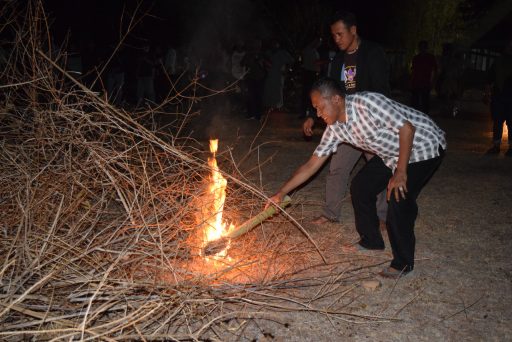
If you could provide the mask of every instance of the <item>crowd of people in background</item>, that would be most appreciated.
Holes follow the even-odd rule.
[[[211,42],[205,47],[191,45],[173,46],[167,44],[113,45],[105,47],[90,39],[78,45],[72,41],[67,48],[57,46],[54,41],[44,49],[51,54],[51,58],[60,58],[67,70],[94,91],[105,96],[115,106],[136,107],[159,104],[168,96],[184,88],[194,80],[201,82],[211,89],[227,89],[228,97],[237,113],[249,120],[259,120],[272,110],[294,112],[301,118],[314,117],[315,113],[309,98],[309,90],[314,81],[323,76],[332,76],[340,66],[336,65],[339,48],[331,38],[325,39],[318,35],[303,39],[303,46],[293,46],[289,40],[272,37],[265,39],[255,37],[243,39],[239,37],[233,42]],[[444,44],[441,55],[436,56],[429,49],[429,41],[421,40],[418,45],[417,51],[408,67],[408,79],[398,75],[396,69],[390,74],[389,60],[391,55],[379,57],[370,65],[378,65],[372,75],[385,75],[387,83],[399,88],[402,93],[410,92],[410,97],[406,102],[419,111],[432,116],[430,101],[435,96],[440,114],[456,116],[459,110],[458,100],[463,94],[464,54],[452,44]],[[490,108],[494,122],[493,144],[488,154],[499,153],[504,123],[510,126],[511,106],[507,99],[511,98],[509,89],[511,48],[507,48],[493,64],[487,78]],[[5,64],[8,57],[9,44],[5,42],[0,47],[0,63]],[[343,77],[348,78],[353,77],[352,71],[347,69]],[[365,78],[363,67],[358,76],[360,80]],[[363,55],[366,46],[363,42]],[[512,155],[510,149],[507,155]],[[391,94],[386,90],[384,94]]]

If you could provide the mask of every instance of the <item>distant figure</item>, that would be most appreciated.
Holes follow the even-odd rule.
[[[437,63],[434,55],[428,52],[428,42],[423,40],[419,42],[418,48],[419,53],[413,57],[412,64],[411,83],[412,99],[411,103],[412,107],[428,115],[430,108],[430,95],[437,72]]]
[[[113,104],[118,105],[122,103],[123,97],[123,91],[125,79],[125,67],[123,57],[123,52],[124,51],[120,50],[113,56],[111,61],[109,67],[107,78],[107,92],[109,101]]]
[[[267,56],[267,58],[270,64],[264,85],[263,102],[264,107],[278,109],[284,106],[283,96],[284,76],[286,65],[293,63],[293,58],[288,51],[281,47],[279,41],[273,41],[271,48]]]
[[[7,44],[4,42],[0,42],[0,74],[4,73],[6,69],[8,61],[8,57]]]
[[[463,60],[461,52],[456,49],[453,44],[448,43],[443,45],[443,49],[439,64],[439,74],[436,87],[437,94],[442,103],[442,112],[451,115],[456,115],[458,110],[457,100],[461,92],[460,79],[463,73]]]
[[[301,57],[302,57],[302,86],[301,113],[300,117],[315,116],[315,111],[311,104],[309,93],[311,87],[317,78],[320,71],[319,61],[320,57],[318,50],[321,42],[320,38],[316,37],[303,49]]]
[[[164,67],[166,72],[168,76],[172,78],[176,73],[177,71],[177,64],[176,66],[177,58],[177,54],[176,50],[172,47],[168,46],[165,53],[164,60]]]
[[[244,78],[245,74],[247,71],[246,69],[241,63],[246,53],[242,42],[239,42],[235,44],[231,57],[231,73],[234,79],[238,80],[242,80]]]
[[[97,71],[96,69],[99,64],[100,58],[98,49],[93,40],[88,40],[83,47],[81,51],[82,63],[82,75],[81,79],[83,84],[88,87],[92,86],[97,76]],[[96,87],[97,89],[97,83],[95,83]]]
[[[209,53],[204,61],[204,66],[208,71],[208,82],[209,86],[215,89],[221,89],[225,87],[229,82],[231,72],[230,68],[231,62],[230,63],[231,56],[226,50],[221,43],[217,42],[209,51]]]
[[[246,76],[247,94],[247,119],[254,119],[258,120],[261,118],[262,110],[262,102],[263,90],[266,74],[265,63],[265,59],[261,51],[261,40],[254,40],[249,44],[247,53],[242,60],[241,64],[249,70]]]
[[[235,111],[243,111],[244,109],[243,103],[246,91],[245,88],[245,81],[244,79],[247,72],[247,68],[242,65],[242,61],[246,53],[243,42],[237,42],[234,47],[231,56],[231,75],[234,80],[238,81],[235,86],[234,92],[232,94],[232,104]]]
[[[509,147],[505,155],[512,158],[512,70],[512,41],[510,41],[503,53],[496,61],[490,69],[490,85],[492,89],[491,106],[491,113],[493,121],[493,144],[486,154],[498,154],[500,151],[500,147],[503,134],[503,124],[506,123],[508,130],[508,141]]]
[[[145,100],[155,103],[155,94],[154,83],[156,60],[150,53],[150,49],[149,46],[145,46],[141,54],[138,59],[137,64],[136,74],[137,80],[137,107]]]

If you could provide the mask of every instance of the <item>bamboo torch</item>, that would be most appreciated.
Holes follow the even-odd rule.
[[[258,214],[249,219],[237,228],[228,233],[224,236],[216,240],[209,242],[203,249],[202,255],[208,256],[216,254],[224,249],[227,245],[229,240],[237,238],[253,229],[255,227],[262,222],[275,214],[277,210],[275,206],[269,206],[268,208],[262,211]],[[289,196],[285,196],[283,200],[280,204],[280,208],[284,208],[291,203],[291,199]]]

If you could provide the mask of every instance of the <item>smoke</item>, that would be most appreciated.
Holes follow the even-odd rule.
[[[191,61],[192,67],[207,71],[208,75],[204,81],[208,86],[214,89],[221,89],[228,83],[234,81],[231,77],[231,55],[233,46],[238,42],[244,42],[253,37],[263,37],[268,31],[262,19],[262,9],[251,0],[221,0],[211,1],[189,0],[178,6],[182,23],[180,27],[182,31],[182,50]],[[199,117],[200,124],[194,124],[194,130],[200,139],[215,137],[222,139],[223,135],[230,133],[233,129],[233,119],[238,116],[242,118],[244,114],[233,111],[229,93],[216,96],[201,103],[201,113]]]

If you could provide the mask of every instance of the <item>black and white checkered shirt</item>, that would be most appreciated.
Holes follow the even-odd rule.
[[[338,122],[327,126],[320,143],[314,152],[318,157],[327,156],[336,151],[338,144],[347,143],[363,150],[378,155],[388,167],[394,171],[397,165],[399,153],[399,130],[408,120],[415,128],[414,140],[409,163],[424,161],[439,156],[439,146],[446,150],[445,133],[426,115],[421,112],[392,100],[379,93],[367,92],[360,92],[353,95],[347,95],[345,99],[345,105],[347,121],[343,123]]]

